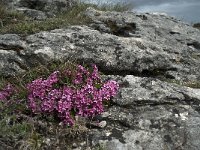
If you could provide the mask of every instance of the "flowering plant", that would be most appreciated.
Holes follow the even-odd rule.
[[[0,92],[0,100],[4,100],[4,101],[8,99],[14,92],[15,91],[12,85],[11,84],[7,84],[9,85],[5,85],[7,86],[3,88]]]
[[[100,114],[104,111],[103,106],[103,102],[110,100],[110,98],[116,95],[119,87],[118,82],[111,80],[104,83],[101,81],[98,69],[96,65],[92,65],[92,69],[87,69],[79,64],[75,69],[65,69],[61,71],[55,71],[49,75],[46,79],[42,78],[38,78],[27,84],[26,88],[27,92],[26,98],[28,102],[28,108],[30,108],[32,112],[36,114],[40,113],[55,114],[61,119],[64,124],[71,126],[74,124],[74,117],[77,115],[84,117],[93,117],[96,115]],[[7,85],[0,93],[0,100],[8,100],[11,95],[12,95],[14,91],[12,85]]]

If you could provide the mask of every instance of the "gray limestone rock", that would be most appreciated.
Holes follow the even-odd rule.
[[[42,32],[24,37],[12,34],[8,34],[0,35],[0,74],[6,76],[22,72],[32,67],[50,62],[56,60],[63,61],[74,60],[88,64],[92,63],[96,63],[101,71],[106,74],[103,78],[116,80],[120,85],[119,94],[111,100],[111,105],[102,116],[98,116],[107,123],[104,128],[100,128],[90,129],[88,136],[91,148],[99,145],[109,150],[144,150],[200,150],[200,91],[199,87],[195,89],[173,83],[163,82],[172,79],[179,81],[197,83],[200,79],[200,31],[187,24],[166,15],[160,14],[152,14],[148,13],[144,14],[129,12],[117,13],[119,12],[105,12],[99,11],[89,8],[85,14],[91,18],[92,22],[89,26],[72,26],[66,29],[59,29]]]
[[[166,79],[176,79],[174,80],[189,82],[187,81],[195,82],[200,79],[199,71],[200,71],[199,51],[198,44],[190,39],[186,40],[186,38],[190,38],[195,35],[196,42],[199,37],[200,32],[192,27],[182,24],[182,30],[188,30],[189,33],[182,38],[183,42],[173,41],[174,36],[168,37],[168,35],[164,34],[157,40],[149,39],[152,37],[151,33],[146,32],[142,37],[124,37],[118,36],[108,33],[102,33],[99,31],[86,26],[74,26],[67,29],[58,29],[47,32],[42,32],[28,36],[20,42],[27,44],[23,51],[26,56],[35,57],[35,53],[43,60],[62,60],[64,61],[70,59],[88,63],[95,63],[99,66],[101,70],[107,74],[112,74],[123,75],[130,74],[142,76],[163,78]],[[194,32],[194,35],[189,34],[190,30]],[[145,30],[152,31],[152,29],[142,29]],[[1,35],[2,38],[8,35]],[[154,18],[155,22],[159,20]],[[165,30],[169,30],[166,26]],[[132,16],[136,16],[133,13]],[[179,23],[174,23],[178,25]],[[141,29],[146,27],[141,27]],[[166,38],[171,38],[167,40]],[[29,60],[25,60],[25,62]]]
[[[198,150],[200,147],[199,139],[200,135],[200,116],[199,112],[200,98],[200,89],[194,89],[186,87],[182,87],[175,84],[163,82],[159,80],[151,78],[142,78],[129,75],[125,77],[111,77],[111,78],[119,81],[121,88],[117,97],[113,99],[113,105],[106,112],[110,114],[105,118],[107,121],[107,126],[104,131],[100,132],[94,131],[91,134],[91,139],[93,144],[99,144],[106,149],[111,150],[119,149],[128,150],[141,150],[145,149],[154,150],[169,150],[174,149],[187,150],[189,149],[194,150]],[[125,92],[131,90],[130,93]]]

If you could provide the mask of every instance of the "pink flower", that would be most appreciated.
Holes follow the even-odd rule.
[[[5,101],[9,99],[9,97],[10,97],[15,93],[13,92],[17,92],[16,91],[12,85],[10,84],[7,85],[7,86],[0,91],[0,101],[3,100],[1,101]]]
[[[38,112],[43,113],[48,112],[46,113],[57,112],[57,114],[63,122],[65,124],[70,126],[74,124],[73,115],[79,115],[83,117],[93,117],[98,114],[100,114],[104,111],[103,106],[103,101],[109,100],[112,97],[116,95],[119,88],[118,82],[114,81],[108,81],[102,85],[99,74],[97,66],[93,64],[93,71],[90,72],[82,66],[80,64],[77,68],[75,77],[73,77],[72,84],[71,86],[65,86],[69,83],[63,83],[62,78],[58,78],[59,70],[54,72],[46,79],[39,78],[33,81],[27,85],[28,93],[28,97],[29,107],[34,113]],[[65,73],[66,72],[70,72],[69,76],[72,75],[70,70],[66,69]],[[97,89],[96,85],[100,86]],[[67,73],[64,74],[66,77]]]

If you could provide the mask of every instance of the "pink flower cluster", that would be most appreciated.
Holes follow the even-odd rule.
[[[7,85],[7,86],[0,91],[0,101],[5,101],[10,98],[15,91],[14,87],[10,84]]]
[[[64,74],[58,71],[53,72],[47,79],[37,79],[33,81],[27,85],[28,93],[28,103],[31,110],[35,113],[56,113],[64,123],[70,126],[74,124],[74,116],[79,115],[83,117],[93,117],[98,114],[102,113],[104,111],[103,106],[103,102],[108,100],[112,97],[116,95],[119,87],[118,83],[115,81],[108,81],[105,83],[101,82],[97,66],[93,65],[92,72],[80,65],[78,65],[75,72],[66,69]],[[71,83],[65,83],[66,81]]]

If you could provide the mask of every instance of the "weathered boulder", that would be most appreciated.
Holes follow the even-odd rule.
[[[6,76],[10,75],[14,72],[23,72],[24,70],[22,66],[20,65],[26,64],[25,60],[19,56],[20,51],[25,49],[25,42],[23,42],[19,36],[14,34],[7,34],[5,35],[1,35],[0,38],[0,69],[1,75]]]
[[[182,87],[174,84],[163,82],[154,78],[138,77],[128,75],[124,77],[118,76],[114,76],[106,77],[119,81],[121,88],[119,94],[113,101],[113,106],[110,107],[106,113],[106,118],[104,114],[100,118],[107,121],[107,127],[103,130],[93,130],[90,135],[91,140],[91,144],[95,145],[98,144],[106,149],[113,150],[140,150],[144,149],[155,150],[175,149],[186,150],[190,149],[193,150],[198,150],[200,147],[199,139],[200,135],[200,113],[199,109],[200,99],[200,89],[194,89],[186,87]]]
[[[167,83],[168,79],[174,79],[180,81],[195,83],[200,81],[200,31],[187,24],[166,15],[158,14],[143,14],[132,12],[125,12],[121,13],[115,12],[107,12],[97,11],[90,8],[85,14],[92,19],[92,23],[88,26],[73,26],[66,29],[58,29],[47,32],[47,31],[23,37],[13,34],[0,35],[0,74],[6,76],[11,75],[25,71],[29,68],[55,60],[59,60],[63,61],[70,60],[88,63],[95,63],[99,66],[100,70],[106,74],[105,79],[111,78],[116,80],[120,85],[120,89],[119,93],[112,101],[111,105],[103,115],[97,116],[98,121],[107,121],[107,127],[99,129],[90,129],[88,139],[92,142],[88,143],[91,148],[97,145],[109,150],[138,150],[142,149],[157,150],[173,149],[184,150],[196,150],[200,149],[200,145],[199,141],[200,135],[200,88],[195,89],[172,83]]]
[[[35,54],[41,57],[41,60],[50,60],[54,59],[61,60],[74,59],[88,63],[91,62],[98,64],[101,69],[108,74],[130,74],[142,76],[160,77],[166,79],[174,79],[179,81],[192,82],[197,82],[200,78],[199,70],[200,72],[200,31],[171,17],[155,14],[140,14],[128,12],[121,13],[115,12],[106,12],[96,11],[89,8],[86,14],[94,20],[90,27],[84,26],[76,26],[65,29],[59,29],[48,32],[40,32],[40,33],[28,36],[20,42],[26,45],[23,51],[21,51],[25,56],[21,57],[27,62],[26,56],[35,57]],[[29,67],[29,64],[24,63],[23,66]],[[5,35],[1,35],[0,39],[4,37]],[[105,27],[108,31],[104,31]],[[9,65],[4,67],[9,68]],[[100,29],[101,25],[103,29]]]
[[[193,28],[189,25],[167,15],[163,14],[154,13],[150,14],[151,13],[142,14],[130,12],[119,13],[115,12],[105,12],[97,11],[93,9],[89,9],[85,14],[93,20],[93,24],[89,25],[94,29],[99,31],[102,33],[107,33],[116,35],[125,41],[126,41],[127,45],[131,45],[132,49],[132,53],[138,49],[142,51],[135,52],[140,56],[130,57],[136,59],[133,64],[135,69],[130,69],[136,72],[145,73],[149,75],[156,75],[160,74],[164,75],[168,77],[177,79],[183,76],[192,80],[199,80],[198,74],[199,66],[200,35],[198,30]],[[188,67],[193,63],[194,67]],[[197,76],[193,75],[197,73]],[[194,74],[191,72],[196,72]],[[135,43],[132,41],[136,41]],[[134,46],[132,46],[132,42]]]

